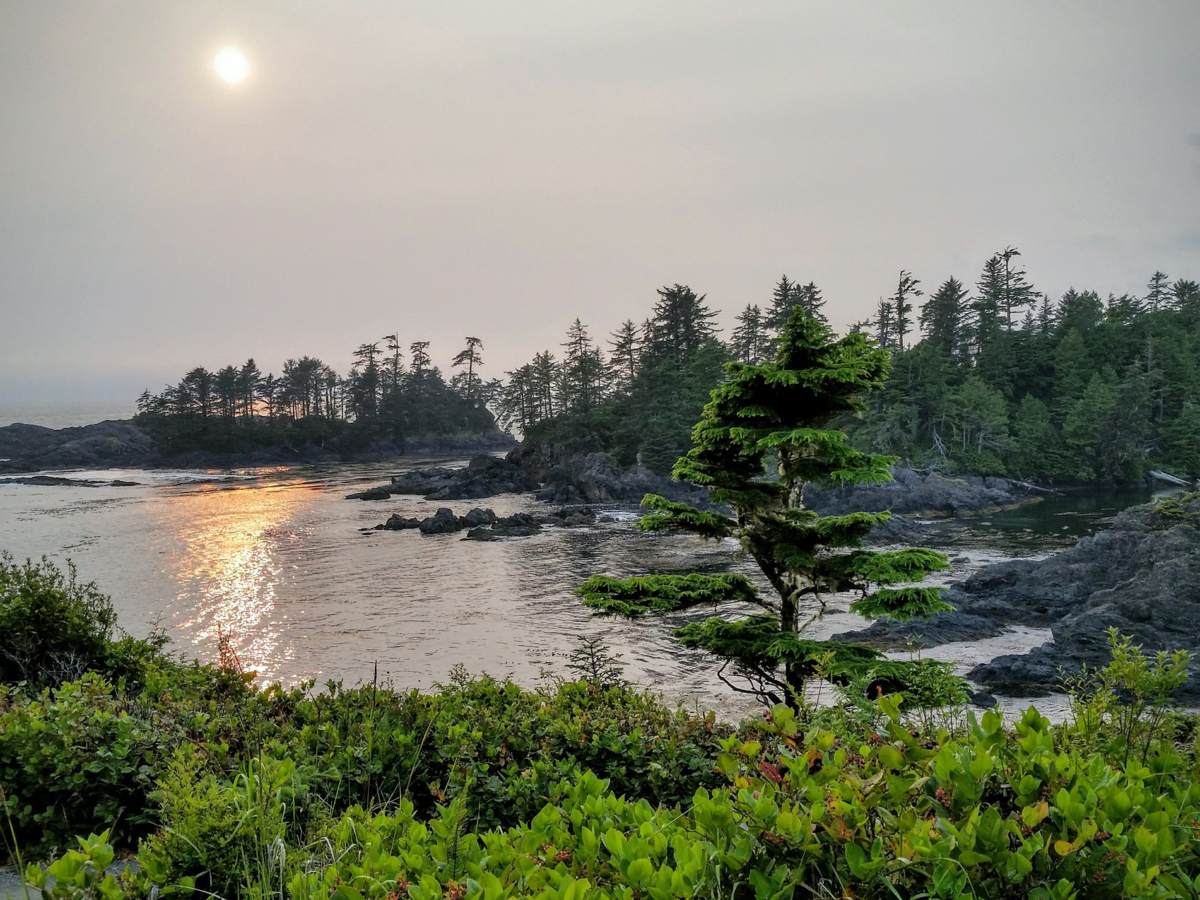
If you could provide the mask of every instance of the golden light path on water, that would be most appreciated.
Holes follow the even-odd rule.
[[[191,643],[211,652],[220,637],[226,638],[242,665],[268,679],[279,679],[293,655],[290,645],[281,645],[281,633],[286,624],[278,616],[276,588],[283,567],[275,559],[281,526],[289,520],[289,492],[278,487],[229,491],[214,485],[174,499],[170,512],[176,520],[188,523],[179,536],[187,544],[187,552],[179,558],[178,577],[181,587],[176,596],[180,618],[176,627],[191,635]],[[222,504],[211,504],[206,493],[222,490]]]

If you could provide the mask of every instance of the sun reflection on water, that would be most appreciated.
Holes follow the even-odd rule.
[[[186,552],[178,556],[179,591],[174,605],[179,628],[189,636],[203,658],[217,659],[219,633],[224,635],[245,668],[265,679],[277,678],[292,656],[290,644],[282,639],[283,623],[277,609],[277,587],[283,571],[276,554],[296,492],[281,491],[270,486],[241,487],[205,486],[174,498],[170,511],[176,519],[188,522],[179,535],[186,544]]]

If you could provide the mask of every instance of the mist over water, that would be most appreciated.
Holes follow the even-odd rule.
[[[614,652],[622,654],[627,677],[674,700],[737,718],[754,707],[719,681],[710,657],[681,647],[669,636],[672,627],[717,613],[735,616],[753,611],[743,603],[630,621],[595,619],[571,592],[591,574],[634,575],[654,572],[741,571],[763,582],[752,563],[735,560],[732,543],[717,544],[686,535],[642,534],[633,527],[638,513],[631,507],[607,507],[619,521],[581,529],[549,528],[531,539],[486,543],[461,540],[461,535],[426,536],[413,532],[361,532],[394,514],[422,517],[447,504],[460,514],[477,504],[503,515],[540,506],[528,496],[506,495],[482,501],[441,503],[397,495],[386,502],[345,501],[343,495],[415,465],[464,461],[422,459],[404,463],[206,472],[121,470],[69,473],[72,477],[135,480],[137,486],[88,488],[0,485],[0,547],[16,556],[75,562],[81,577],[111,595],[123,628],[135,635],[163,626],[184,656],[215,660],[219,634],[227,635],[244,666],[265,681],[369,681],[375,670],[398,686],[427,688],[459,666],[533,685],[545,672],[567,675],[566,658],[581,634],[603,634]],[[952,581],[1002,555],[1037,556],[1068,545],[1103,524],[1133,496],[1102,499],[1064,498],[970,523],[930,523],[929,543],[951,553],[955,569],[941,580]],[[964,671],[1001,653],[1021,652],[1050,638],[1048,629],[1015,629],[991,641],[935,648],[925,654],[960,663]],[[858,627],[863,621],[844,610],[846,596],[808,632],[820,638]]]

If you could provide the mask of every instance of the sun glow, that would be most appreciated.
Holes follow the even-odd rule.
[[[216,55],[213,64],[218,75],[221,79],[230,84],[238,84],[245,79],[249,71],[249,63],[247,57],[237,48],[230,46],[223,49]]]

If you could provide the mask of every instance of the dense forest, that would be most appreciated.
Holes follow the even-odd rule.
[[[351,451],[381,437],[402,446],[407,438],[496,432],[495,419],[486,406],[499,389],[498,381],[484,382],[481,376],[483,342],[471,336],[451,363],[457,371],[448,382],[429,356],[429,342],[412,342],[406,360],[397,334],[360,346],[354,353],[354,364],[345,377],[320,360],[309,356],[285,361],[280,377],[262,373],[252,358],[240,366],[228,365],[214,372],[201,367],[192,369],[176,384],[155,395],[145,391],[138,400],[137,423],[152,436],[164,454],[198,450],[227,453],[281,446],[295,448],[332,443],[341,451]]]
[[[851,327],[868,333],[892,352],[892,375],[867,412],[845,423],[860,449],[899,455],[921,467],[1053,481],[1134,482],[1155,466],[1186,477],[1200,477],[1200,284],[1154,272],[1143,297],[1070,289],[1056,300],[1035,288],[1019,265],[1019,251],[1008,247],[987,260],[973,291],[951,276],[927,297],[914,274],[902,270],[893,293],[879,302],[875,316]],[[744,308],[727,343],[719,340],[706,299],[682,284],[662,289],[650,318],[639,326],[627,320],[612,337],[605,355],[578,319],[570,328],[560,361],[548,350],[511,373],[495,401],[503,425],[556,441],[598,444],[629,464],[639,455],[651,467],[664,472],[690,447],[690,428],[730,359],[756,364],[773,353],[783,323],[797,306],[825,322],[823,294],[815,284],[794,282],[784,276],[765,305]]]
[[[927,299],[913,323],[914,298],[921,296],[920,281],[902,271],[895,293],[880,302],[877,317],[858,327],[872,329],[879,342],[893,350],[893,373],[887,387],[855,429],[856,440],[865,448],[897,453],[925,465],[1043,480],[1126,482],[1140,479],[1156,465],[1181,476],[1200,476],[1200,284],[1154,272],[1144,295],[1101,296],[1095,291],[1070,289],[1056,301],[1034,288],[1018,265],[1019,253],[1011,247],[989,258],[972,293],[954,277],[946,280]],[[921,340],[904,344],[919,324]]]

